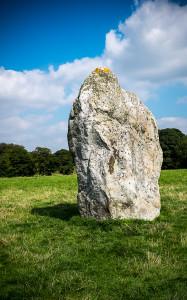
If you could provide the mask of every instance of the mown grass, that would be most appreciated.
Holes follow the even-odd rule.
[[[83,219],[79,216],[76,204],[76,195],[77,187],[76,176],[61,176],[0,179],[1,221],[1,278],[0,299],[79,299],[83,300],[158,299],[187,299],[186,264],[185,258],[187,242],[186,227],[187,177],[187,170],[177,170],[175,171],[162,171],[160,182],[162,205],[161,215],[154,222],[138,221],[96,221],[92,219]]]

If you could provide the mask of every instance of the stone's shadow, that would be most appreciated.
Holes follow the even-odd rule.
[[[93,234],[94,231],[110,232],[110,233],[117,230],[117,232],[122,230],[123,235],[130,236],[137,236],[142,235],[141,229],[141,225],[145,225],[149,226],[150,221],[136,220],[127,220],[113,219],[99,220],[92,217],[81,217],[78,210],[78,205],[74,203],[62,203],[64,204],[59,204],[52,206],[40,207],[36,207],[31,210],[31,214],[55,218],[68,222],[70,226],[86,226],[87,230]]]
[[[37,208],[33,208],[31,211],[32,214],[35,214],[43,216],[47,216],[51,217],[56,218],[67,221],[71,219],[72,217],[80,215],[79,214],[78,208],[77,204],[71,203],[66,203],[64,204],[60,204],[52,206],[41,207]]]

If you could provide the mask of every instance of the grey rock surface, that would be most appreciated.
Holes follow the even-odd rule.
[[[160,147],[157,126],[153,115],[134,93],[128,92],[121,88],[115,75],[107,68],[98,68],[90,74],[81,87],[79,94],[73,105],[69,119],[68,137],[69,147],[74,156],[78,179],[78,202],[81,215],[87,217],[91,216],[99,219],[114,218],[119,218],[152,220],[160,214],[160,198],[158,182],[162,161],[162,151]]]

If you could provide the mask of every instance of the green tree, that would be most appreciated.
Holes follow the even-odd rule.
[[[7,144],[4,143],[0,144],[0,176],[12,177],[15,176],[30,176],[34,175],[34,165],[31,156],[23,146],[14,144]]]
[[[33,161],[35,166],[35,170],[37,174],[44,175],[51,175],[55,170],[55,161],[50,149],[42,147],[36,147],[36,149],[32,152],[31,153]]]
[[[65,150],[67,149],[62,149],[54,153],[54,155],[56,163],[56,170],[58,170],[61,174],[65,174],[68,175],[73,173],[74,171],[74,165],[72,156],[70,152],[71,151]]]
[[[185,158],[187,154],[186,141],[187,138],[185,134],[183,134],[180,130],[173,128],[169,128],[165,129],[159,130],[159,136],[161,147],[163,151],[163,163],[162,168],[165,169],[171,169],[184,168],[185,166]]]
[[[180,158],[181,162],[181,168],[187,168],[187,136],[184,136],[181,143],[181,160]]]

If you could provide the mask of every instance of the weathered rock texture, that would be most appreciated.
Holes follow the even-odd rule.
[[[139,219],[152,220],[160,214],[160,198],[158,182],[162,160],[162,152],[160,147],[157,126],[154,118],[151,113],[139,99],[135,94],[125,91],[120,87],[117,79],[109,69],[105,68],[96,68],[84,82],[80,90],[78,97],[73,105],[69,120],[68,138],[70,150],[74,155],[78,178],[78,201],[80,212],[82,216],[92,216],[100,219],[107,218],[135,218]]]

